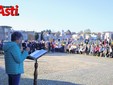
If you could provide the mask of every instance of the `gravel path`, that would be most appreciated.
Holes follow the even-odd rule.
[[[56,53],[49,53],[38,60],[39,64],[38,74],[39,72],[38,81],[38,85],[113,85],[113,60],[112,58],[108,58],[92,56],[80,55],[74,54]],[[34,61],[28,60],[26,60],[24,64],[25,66],[25,72],[22,76],[21,80],[21,84],[19,85],[33,85],[33,79]],[[5,74],[4,67],[4,61],[3,56],[0,56],[0,85],[7,85],[7,75]]]

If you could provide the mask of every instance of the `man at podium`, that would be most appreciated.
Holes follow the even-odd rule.
[[[21,46],[22,38],[22,34],[19,32],[14,32],[13,34],[12,32],[11,38],[11,42],[5,42],[3,46],[3,48],[5,56],[5,68],[6,72],[8,75],[8,79],[9,85],[19,85],[20,78],[22,73],[24,73],[23,64],[24,61],[28,55],[28,53],[30,49],[28,48],[27,48],[21,52]]]

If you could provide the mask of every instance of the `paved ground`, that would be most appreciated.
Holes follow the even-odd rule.
[[[74,54],[56,53],[51,53],[44,56],[38,60],[39,64],[39,68],[38,73],[39,74],[38,79],[38,85],[113,85],[113,58],[107,58],[92,56],[80,55]],[[25,72],[22,76],[21,80],[21,84],[19,85],[33,85],[33,75],[34,65],[34,61],[28,60],[26,60],[24,64],[25,66]],[[3,56],[0,56],[0,85],[7,85],[7,76],[4,71],[4,61]]]

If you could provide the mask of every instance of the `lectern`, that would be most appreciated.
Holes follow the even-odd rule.
[[[27,59],[34,60],[35,61],[34,66],[35,70],[34,71],[34,81],[33,85],[37,85],[37,81],[38,73],[37,68],[38,70],[38,64],[37,60],[45,54],[47,53],[47,51],[42,49],[43,50],[37,50],[29,55],[27,58]]]

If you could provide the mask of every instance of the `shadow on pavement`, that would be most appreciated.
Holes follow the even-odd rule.
[[[67,57],[67,53],[54,52],[55,53],[48,53],[44,56],[57,56],[55,57],[60,56],[61,56],[65,57],[66,54]]]
[[[37,83],[38,81],[37,85],[83,85],[81,84],[77,84],[69,82],[64,81],[50,80],[42,79],[38,79]],[[21,81],[20,85],[33,85],[33,79],[26,78],[22,78]]]
[[[4,68],[0,67],[0,85],[7,85],[7,74],[5,72]]]
[[[64,81],[52,80],[42,79],[38,79],[37,83],[38,81],[37,85],[81,85],[83,84],[78,84]],[[8,77],[6,73],[5,72],[4,68],[0,67],[0,77],[1,75],[0,80],[0,85],[8,85]],[[24,76],[22,77],[21,75],[21,78],[20,85],[33,85],[33,79],[31,78],[24,78]]]

